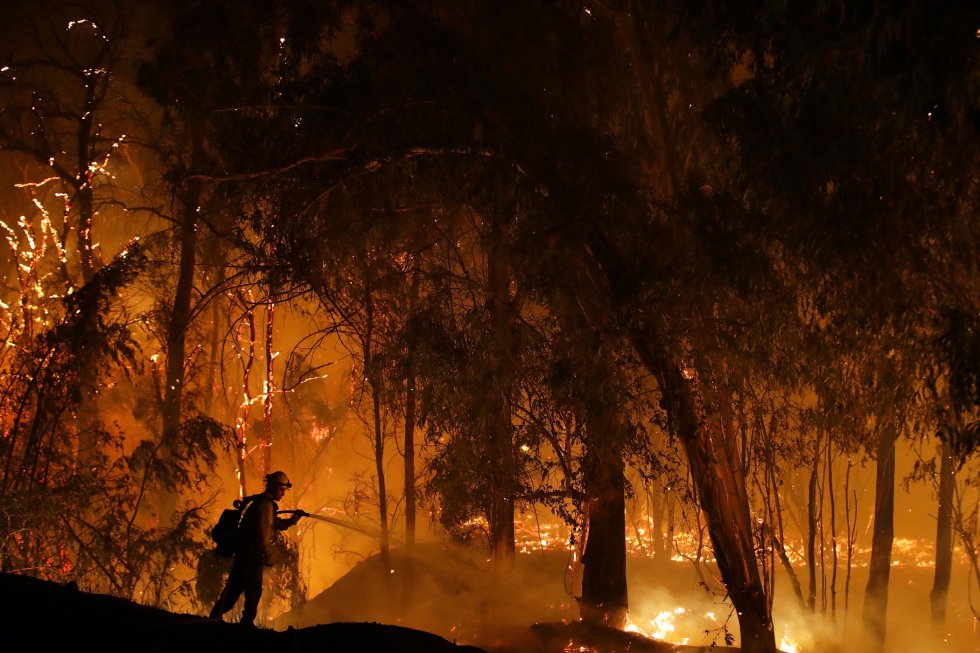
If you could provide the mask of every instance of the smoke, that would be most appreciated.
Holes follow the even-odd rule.
[[[385,567],[377,554],[358,564],[326,590],[313,598],[300,610],[284,615],[277,621],[280,626],[305,626],[336,621],[378,621],[426,630],[460,642],[493,645],[512,638],[536,622],[574,619],[578,615],[575,600],[564,588],[563,578],[566,556],[560,552],[550,551],[518,556],[512,569],[496,568],[485,550],[434,542],[419,545],[410,553],[401,548],[393,550],[389,566]]]
[[[495,569],[485,550],[440,542],[421,544],[411,553],[395,548],[387,570],[377,554],[357,564],[299,610],[283,615],[275,625],[303,627],[338,621],[376,621],[422,629],[459,642],[488,647],[514,646],[528,636],[528,627],[534,623],[575,620],[578,616],[566,553],[559,551],[541,551],[517,556],[511,571]],[[738,620],[725,596],[701,586],[693,565],[687,562],[656,563],[648,559],[631,558],[629,568],[631,628],[667,642],[697,646],[726,645],[726,632],[738,644]],[[864,636],[861,613],[866,571],[858,567],[851,580],[851,597],[845,612],[843,586],[838,592],[835,617],[829,604],[824,609],[819,594],[815,612],[801,608],[783,573],[777,573],[774,612],[776,642],[787,653],[826,651],[874,653],[877,647]],[[893,567],[886,649],[890,653],[973,652],[979,640],[966,602],[951,599],[947,627],[938,633],[929,624],[928,595],[932,569],[908,565]],[[960,559],[950,597],[966,595],[967,570]],[[705,579],[714,585],[710,567],[704,567]]]
[[[630,574],[631,620],[640,632],[675,643],[703,646],[723,645],[726,628],[738,640],[738,624],[730,603],[723,596],[700,587],[691,563],[656,565],[648,561],[631,560]],[[932,567],[897,563],[891,570],[886,648],[889,653],[976,652],[980,636],[967,601],[968,566],[962,556],[957,556],[945,628],[934,629],[930,622],[929,595],[932,579]],[[781,570],[777,572],[773,611],[776,643],[787,653],[842,651],[857,653],[876,653],[879,647],[866,635],[861,616],[862,604],[867,575],[865,566],[854,569],[846,609],[842,574],[840,579],[835,611],[830,600],[824,605],[819,591],[814,612],[801,607],[791,588],[788,578]],[[709,567],[706,576],[711,581]]]

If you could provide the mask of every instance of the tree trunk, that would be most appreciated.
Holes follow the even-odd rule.
[[[94,277],[95,271],[91,238],[94,204],[93,191],[91,183],[92,174],[88,166],[88,130],[82,129],[79,133],[79,167],[82,183],[78,186],[74,200],[78,210],[77,239],[82,285],[90,283]],[[79,427],[79,464],[88,465],[98,456],[102,446],[99,436],[100,414],[95,370],[81,370],[80,375],[84,389],[77,407],[77,423]]]
[[[93,178],[93,168],[95,153],[94,143],[95,139],[94,125],[96,104],[95,94],[96,84],[86,84],[86,95],[84,103],[84,111],[80,118],[77,136],[77,177],[69,182],[77,184],[76,196],[73,201],[78,204],[79,218],[77,229],[78,250],[83,283],[87,284],[93,279],[95,269],[92,242],[92,229],[94,213]]]
[[[945,441],[942,445],[940,455],[941,459],[939,481],[935,570],[933,587],[930,594],[931,612],[933,625],[938,628],[945,624],[947,595],[951,577],[953,546],[953,503],[955,484],[955,477],[953,461],[953,448]]]
[[[241,381],[242,387],[242,400],[236,408],[234,421],[236,438],[236,458],[237,466],[236,471],[239,482],[240,498],[248,497],[247,486],[246,463],[249,450],[247,441],[252,399],[250,387],[251,371],[256,358],[256,340],[257,336],[254,312],[250,302],[246,301],[242,293],[239,289],[236,293],[239,306],[243,307],[244,313],[240,322],[248,329],[248,352],[244,359]],[[236,341],[240,337],[236,333]]]
[[[381,405],[381,390],[380,377],[373,358],[374,334],[374,306],[372,297],[368,294],[365,298],[366,316],[366,325],[363,346],[364,370],[371,392],[374,445],[374,458],[376,470],[380,529],[380,553],[386,579],[391,568],[388,514],[387,509],[387,493],[384,463],[384,434]]]
[[[858,515],[857,492],[853,490],[853,519],[851,505],[850,475],[853,464],[849,458],[845,474],[844,490],[845,506],[845,523],[847,534],[847,547],[844,598],[844,627],[846,623],[849,612],[850,587],[854,548],[856,542],[857,522]]]
[[[83,284],[87,284],[92,280],[95,271],[94,256],[92,245],[92,230],[94,206],[93,190],[91,184],[91,174],[86,170],[86,180],[77,192],[75,199],[79,208],[79,221],[77,229],[77,233],[80,267]]]
[[[182,404],[182,391],[184,386],[185,348],[186,330],[190,321],[192,293],[196,262],[196,246],[200,189],[198,181],[188,181],[179,203],[179,234],[180,256],[177,281],[172,308],[166,331],[166,360],[164,394],[162,410],[162,441],[161,454],[165,457],[169,456],[179,433]],[[175,512],[177,496],[174,491],[165,491],[160,499],[160,523],[168,522]]]
[[[381,414],[381,400],[377,388],[373,388],[372,396],[374,429],[375,433],[375,459],[378,487],[379,518],[381,529],[380,555],[386,569],[390,569],[390,544],[387,508],[387,494],[384,464],[384,435]]]
[[[416,528],[416,499],[415,476],[415,440],[416,404],[416,377],[410,360],[406,384],[405,430],[404,437],[404,477],[406,545],[410,547],[415,544]]]
[[[221,334],[222,320],[227,314],[228,310],[223,293],[219,293],[211,299],[211,328],[209,348],[208,365],[205,396],[203,398],[203,405],[204,413],[216,419],[214,402],[219,393],[226,398],[223,385],[219,388],[217,381],[218,375],[221,368]],[[217,278],[214,287],[221,287],[225,280],[225,255],[218,242],[216,254],[212,259],[217,263]],[[228,403],[224,401],[224,410],[219,420],[228,418]]]
[[[812,464],[808,487],[808,534],[806,556],[809,583],[806,606],[810,612],[814,612],[815,608],[816,588],[816,570],[815,547],[819,511],[817,501],[818,472],[820,467],[821,437],[822,433],[818,429],[813,451],[814,458]]]
[[[405,415],[404,448],[404,482],[406,546],[410,547],[414,545],[416,533],[415,442],[416,410],[416,380],[414,358],[415,351],[414,342],[410,340],[407,345],[406,362],[406,392]],[[410,290],[410,300],[409,313],[410,317],[414,315],[417,309],[420,277],[418,267],[413,273],[412,284]]]
[[[507,562],[512,561],[516,552],[514,527],[515,509],[514,499],[517,489],[517,464],[513,441],[513,426],[510,393],[513,383],[513,351],[509,280],[504,259],[504,227],[499,216],[491,220],[487,261],[488,296],[487,301],[493,343],[492,362],[493,373],[488,390],[488,425],[491,453],[495,458],[491,469],[492,489],[490,522],[491,544],[495,559]]]
[[[612,407],[603,410],[586,412],[587,428],[587,446],[584,465],[584,487],[587,500],[588,522],[588,535],[582,561],[584,568],[583,573],[582,596],[579,604],[581,620],[623,629],[628,621],[628,601],[626,571],[625,491],[623,439],[622,429]]]
[[[719,569],[739,618],[742,648],[745,653],[775,653],[776,647],[768,600],[761,580],[753,543],[751,522],[744,475],[735,440],[736,434],[725,428],[724,421],[716,418],[714,426],[709,421],[699,389],[695,371],[664,349],[662,340],[653,328],[636,321],[631,329],[629,337],[641,361],[658,382],[669,421],[684,447],[702,511],[705,517]],[[577,303],[595,328],[602,328],[609,319],[612,307],[623,304],[634,290],[632,275],[615,249],[600,232],[592,232],[581,267],[572,271],[579,276],[574,280]]]
[[[652,522],[654,554],[655,560],[659,563],[666,563],[669,559],[668,551],[665,538],[664,525],[664,515],[666,506],[666,502],[661,494],[656,492],[648,491],[648,502],[653,504],[651,505],[653,519]]]
[[[887,607],[887,599],[894,529],[895,459],[895,448],[897,436],[897,428],[890,419],[880,430],[877,452],[875,510],[871,557],[863,611],[863,619],[868,633],[879,646],[884,644]]]
[[[264,341],[265,365],[265,381],[263,391],[263,427],[260,446],[260,477],[264,477],[272,472],[271,459],[273,435],[272,423],[273,413],[273,401],[275,388],[274,375],[274,363],[275,353],[273,349],[274,325],[274,315],[275,305],[271,298],[266,306],[266,315]]]
[[[738,615],[742,650],[748,653],[774,653],[776,649],[771,617],[754,550],[747,494],[737,451],[733,441],[734,433],[726,433],[720,419],[713,428],[708,422],[692,370],[683,367],[661,351],[649,334],[635,333],[631,336],[635,347],[644,363],[659,380],[669,418],[684,446],[721,575]]]
[[[834,476],[833,472],[834,458],[832,446],[832,439],[828,433],[826,462],[827,466],[827,484],[829,493],[832,558],[832,574],[830,583],[831,609],[831,619],[836,624],[837,590],[838,569],[839,561],[836,520],[836,498],[834,484]]]

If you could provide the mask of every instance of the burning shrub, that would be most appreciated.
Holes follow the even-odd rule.
[[[161,489],[178,483],[199,484],[216,459],[211,450],[224,435],[223,428],[209,420],[188,420],[175,442],[167,443],[167,458],[161,455],[162,442],[140,442],[129,454],[121,427],[105,428],[95,400],[112,375],[130,374],[136,367],[136,346],[124,317],[114,310],[112,301],[146,263],[141,250],[133,246],[97,273],[91,282],[61,301],[46,301],[43,316],[61,316],[41,329],[9,329],[6,349],[12,353],[0,360],[0,566],[5,572],[18,572],[61,581],[74,581],[85,588],[161,605],[186,594],[174,571],[190,564],[201,550],[206,519],[201,507],[189,507],[177,513],[169,524],[158,524],[146,499]],[[25,298],[5,316],[7,325],[39,324],[26,311],[39,312],[33,298]]]

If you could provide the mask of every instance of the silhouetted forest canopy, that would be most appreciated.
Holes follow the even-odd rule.
[[[277,539],[282,561],[267,574],[259,621],[267,628],[365,620],[410,626],[492,650],[612,650],[621,630],[690,646],[736,645],[748,652],[976,650],[980,615],[980,156],[980,5],[974,2],[925,3],[627,0],[42,0],[5,4],[0,22],[0,217],[5,281],[0,297],[0,571],[55,581],[173,611],[207,615],[227,569],[214,555],[210,529],[233,500],[261,491],[265,475],[282,468],[294,480],[283,506],[314,515]],[[538,649],[520,635],[537,622]]]

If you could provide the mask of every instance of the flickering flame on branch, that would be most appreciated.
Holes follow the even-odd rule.
[[[39,188],[53,181],[59,181],[60,177],[56,176],[52,176],[36,182],[27,182],[15,184],[14,185],[15,188]]]
[[[16,276],[16,301],[0,302],[0,324],[5,330],[5,346],[14,348],[21,337],[30,338],[37,328],[48,328],[52,322],[51,307],[45,299],[58,299],[57,295],[49,294],[45,289],[53,272],[46,272],[44,263],[51,251],[55,251],[64,263],[64,251],[57,232],[42,204],[35,197],[34,202],[40,212],[40,220],[35,223],[22,214],[13,225],[0,220],[0,229],[6,232],[4,237],[15,265],[13,269]]]

